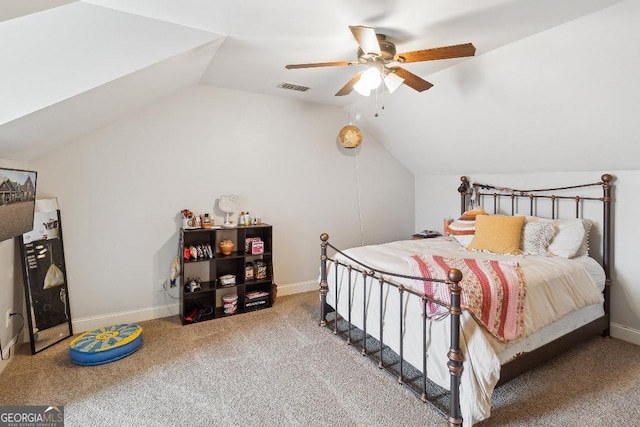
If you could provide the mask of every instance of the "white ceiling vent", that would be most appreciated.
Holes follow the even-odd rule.
[[[310,89],[309,87],[297,85],[289,83],[282,83],[277,86],[280,88],[297,91],[304,92]]]

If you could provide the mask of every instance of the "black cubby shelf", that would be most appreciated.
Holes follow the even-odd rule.
[[[271,307],[273,302],[273,290],[275,286],[273,280],[272,226],[268,224],[222,228],[180,229],[180,254],[185,255],[185,248],[210,245],[213,256],[198,258],[181,256],[180,283],[181,287],[179,317],[183,325],[220,318]],[[255,263],[260,260],[266,267],[267,277],[259,279],[249,278],[245,279],[245,270],[247,263]],[[232,313],[225,313],[223,299],[226,295],[237,295],[236,311]],[[234,250],[228,256],[221,253],[219,247],[220,240],[231,239],[234,243]],[[262,253],[252,254],[247,242],[255,240],[262,242]],[[219,276],[230,275],[235,276],[235,284],[224,286],[219,281]],[[192,278],[199,282],[201,288],[190,292],[184,287]],[[256,292],[266,293],[262,298],[247,299],[245,295],[253,296]]]

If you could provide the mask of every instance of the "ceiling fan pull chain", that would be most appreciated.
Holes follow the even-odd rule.
[[[375,95],[376,99],[375,103],[376,105],[374,117],[378,117],[379,115],[378,111],[379,109],[384,110],[384,89],[383,85],[382,85],[375,89]],[[382,100],[381,104],[377,101],[379,101],[378,97],[380,91],[381,93],[380,98],[382,98]],[[381,106],[381,108],[378,107]]]

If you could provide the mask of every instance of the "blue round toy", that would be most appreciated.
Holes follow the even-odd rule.
[[[143,339],[142,328],[136,324],[119,324],[88,331],[73,339],[69,345],[69,356],[74,363],[81,365],[98,365],[118,360],[127,356],[138,350],[143,345]]]

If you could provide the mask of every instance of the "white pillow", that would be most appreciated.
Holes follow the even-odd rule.
[[[556,233],[554,237],[547,248],[548,252],[552,255],[559,256],[565,258],[573,258],[579,256],[585,256],[588,252],[588,231],[590,227],[590,222],[580,219],[550,219],[535,217],[527,217],[527,221],[535,222],[536,221],[547,221],[552,223],[556,229]]]
[[[589,257],[589,240],[590,230],[593,224],[590,220],[582,219],[583,225],[585,229],[585,237],[582,242],[581,246],[576,255],[576,257]]]

